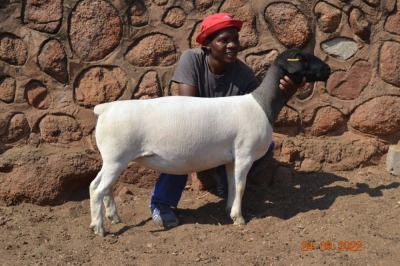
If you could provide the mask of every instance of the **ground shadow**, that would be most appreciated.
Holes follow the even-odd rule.
[[[360,183],[350,186],[335,185],[336,182],[349,182],[349,179],[330,173],[311,173],[297,172],[296,177],[290,184],[277,183],[264,187],[251,184],[248,184],[243,198],[243,204],[242,208],[245,219],[249,221],[255,218],[274,217],[286,220],[291,218],[300,213],[315,210],[326,210],[330,208],[335,201],[339,197],[351,195],[367,194],[371,197],[379,197],[383,195],[383,190],[399,188],[400,182],[394,182],[389,184],[372,187],[365,183]],[[205,224],[231,224],[232,222],[225,210],[226,204],[226,200],[222,199],[218,202],[208,203],[196,209],[180,209],[178,212],[182,224],[190,224],[194,223]]]

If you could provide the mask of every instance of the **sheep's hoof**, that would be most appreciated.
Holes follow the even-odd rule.
[[[234,217],[236,218],[232,218],[234,222],[234,225],[244,225],[245,223],[245,221],[243,217]]]
[[[105,236],[105,232],[104,229],[99,227],[100,226],[94,225],[90,225],[90,228],[95,234],[101,236],[99,237],[103,237]]]
[[[107,217],[113,224],[117,224],[121,222],[121,218],[116,214],[114,215],[107,216]]]

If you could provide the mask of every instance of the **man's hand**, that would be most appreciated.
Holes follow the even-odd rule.
[[[279,80],[281,81],[280,82],[279,87],[284,95],[286,100],[285,102],[288,102],[291,97],[296,93],[298,89],[302,87],[306,84],[306,80],[304,76],[303,79],[301,83],[297,85],[293,83],[293,82],[288,76],[284,76],[284,78]]]

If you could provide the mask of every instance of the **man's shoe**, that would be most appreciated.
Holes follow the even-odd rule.
[[[154,202],[149,205],[149,206],[151,213],[151,215],[153,220],[158,226],[166,228],[170,228],[178,226],[179,222],[179,220],[170,206],[165,204]]]

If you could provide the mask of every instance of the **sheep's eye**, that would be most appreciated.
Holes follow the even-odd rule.
[[[287,61],[292,62],[297,62],[301,60],[298,58],[288,58]]]

